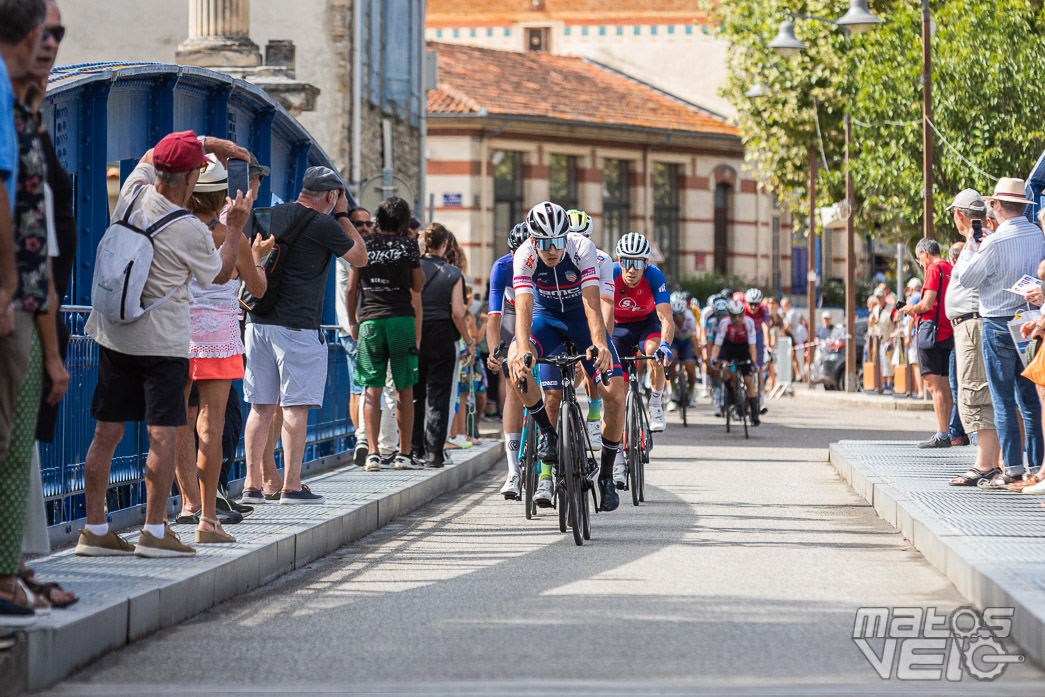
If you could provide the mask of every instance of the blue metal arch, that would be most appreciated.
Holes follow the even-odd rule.
[[[97,346],[82,332],[90,296],[95,250],[109,222],[108,166],[118,164],[122,181],[144,153],[169,132],[187,130],[229,139],[252,151],[272,172],[263,182],[259,201],[269,203],[271,194],[288,201],[297,196],[307,166],[321,165],[337,170],[322,148],[294,118],[259,87],[218,72],[199,68],[153,63],[93,63],[56,68],[52,73],[43,110],[44,123],[53,137],[58,158],[73,177],[75,213],[79,239],[76,265],[66,304],[68,322],[73,334],[67,359],[72,385],[62,404],[55,443],[41,445],[42,474],[53,539],[67,539],[76,534],[70,522],[83,516],[83,464],[95,423],[87,415],[97,375]],[[332,326],[323,330],[330,352],[324,407],[310,412],[305,457],[306,462],[351,447],[352,428],[348,416],[346,357]],[[144,502],[143,478],[147,439],[144,426],[128,429],[114,457],[107,506],[110,514],[126,515]],[[328,274],[323,324],[335,325],[334,264]],[[242,477],[242,441],[232,477]]]
[[[193,129],[197,133],[227,138],[254,152],[271,170],[271,176],[263,181],[260,199],[268,202],[271,193],[286,201],[296,197],[306,168],[318,164],[337,169],[324,151],[296,119],[259,87],[216,71],[172,64],[107,62],[57,67],[52,73],[43,110],[44,123],[54,137],[58,156],[76,184],[76,215],[80,236],[77,269],[67,302],[80,305],[89,305],[94,252],[108,224],[108,198],[105,174],[109,163],[120,163],[121,182],[142,154],[169,132]],[[333,322],[333,302],[327,302],[324,320]]]

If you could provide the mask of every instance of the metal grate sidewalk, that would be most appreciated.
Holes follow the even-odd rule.
[[[830,462],[858,493],[874,506],[877,513],[900,531],[940,572],[946,575],[965,598],[981,609],[990,606],[1015,608],[1013,635],[1033,661],[1045,666],[1045,507],[1045,496],[1035,496],[1009,491],[950,486],[947,480],[968,470],[977,455],[974,446],[937,450],[920,450],[910,441],[841,441],[830,446]]]
[[[40,580],[57,581],[80,596],[80,602],[65,610],[54,610],[28,629],[20,645],[0,654],[0,672],[30,691],[49,686],[106,652],[185,619],[223,601],[267,583],[384,526],[391,519],[414,510],[443,493],[457,489],[503,458],[503,442],[493,441],[465,450],[453,451],[451,463],[439,470],[365,472],[353,465],[305,479],[312,489],[326,498],[324,504],[284,506],[270,502],[256,507],[254,513],[240,524],[226,528],[238,541],[229,545],[194,545],[194,525],[173,525],[174,531],[198,550],[192,558],[148,559],[133,557],[77,558],[71,548],[30,562]],[[137,530],[125,538],[134,543],[139,535]]]

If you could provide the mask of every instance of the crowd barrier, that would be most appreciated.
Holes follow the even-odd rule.
[[[92,439],[95,423],[90,417],[90,405],[97,379],[98,345],[83,331],[90,307],[70,306],[62,309],[70,334],[67,366],[70,376],[69,389],[61,404],[54,443],[40,443],[41,474],[48,521],[52,528],[67,527],[84,516],[84,460]],[[324,326],[324,331],[329,352],[326,384],[323,407],[310,410],[304,461],[308,462],[349,449],[352,432],[349,417],[349,394],[346,355],[337,337],[337,327]],[[111,514],[145,505],[144,479],[148,440],[144,424],[129,423],[113,458],[107,500],[107,512]],[[244,447],[241,432],[237,453],[229,474],[230,481],[243,478],[245,474]],[[281,448],[277,448],[277,465],[281,467]],[[242,397],[242,384],[237,382],[233,385]],[[244,422],[250,405],[243,404]]]

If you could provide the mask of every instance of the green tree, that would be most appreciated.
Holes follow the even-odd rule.
[[[847,4],[841,0],[730,0],[715,7],[721,36],[731,43],[725,94],[737,106],[739,127],[753,164],[771,189],[801,219],[807,208],[807,148],[820,146],[814,116],[818,115],[829,172],[820,171],[820,201],[839,200],[844,196],[842,115],[849,109],[854,119],[853,175],[856,187],[858,227],[874,224],[879,238],[889,241],[919,237],[922,229],[921,10],[917,0],[876,0],[870,9],[886,21],[867,34],[846,36],[840,29],[814,21],[796,20],[796,33],[809,47],[797,56],[783,59],[767,47],[786,11],[832,18],[842,15]],[[1045,146],[1036,78],[1045,72],[1045,31],[1041,0],[934,0],[931,10],[937,29],[933,42],[933,121],[952,147],[935,137],[934,181],[936,237],[946,241],[953,228],[944,210],[954,193],[968,186],[987,192],[994,184],[963,161],[956,151],[992,176],[1025,176]],[[758,81],[770,92],[757,100],[743,94]]]

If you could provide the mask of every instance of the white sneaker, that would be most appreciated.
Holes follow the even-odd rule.
[[[1045,481],[1040,482],[1026,487],[1021,490],[1021,493],[1033,495],[1041,495],[1045,494]]]
[[[592,448],[597,451],[602,448],[602,438],[601,431],[602,425],[600,420],[586,420],[586,426],[591,444]]]
[[[393,467],[397,470],[417,470],[424,469],[423,465],[416,462],[409,456],[401,454],[397,454],[394,459]]]
[[[665,406],[665,411],[669,412],[673,412],[677,410],[677,406],[675,400],[673,399],[668,402],[666,408]]]
[[[661,405],[649,406],[650,426],[651,432],[663,432],[666,428],[666,422],[663,409]]]
[[[381,471],[381,460],[380,455],[375,453],[367,455],[364,470],[368,472],[377,471]]]
[[[504,496],[504,500],[517,500],[520,496],[520,474],[510,474],[499,492]]]
[[[533,498],[534,503],[539,507],[544,508],[549,508],[553,506],[554,492],[554,488],[552,479],[548,477],[542,477],[539,482]]]

